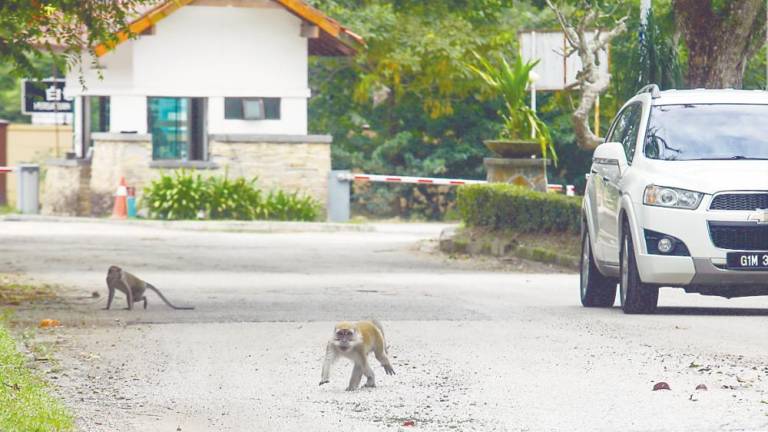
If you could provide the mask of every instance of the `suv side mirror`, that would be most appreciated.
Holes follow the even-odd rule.
[[[609,164],[615,164],[619,169],[622,174],[628,165],[628,164],[624,148],[622,144],[617,142],[608,142],[598,146],[594,151],[593,160],[598,163]]]

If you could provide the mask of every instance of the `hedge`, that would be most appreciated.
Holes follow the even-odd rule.
[[[258,219],[290,221],[313,221],[318,219],[321,209],[320,203],[313,198],[296,193],[277,190],[265,194],[256,186],[256,180],[243,178],[229,179],[226,175],[222,176],[204,178],[198,173],[185,170],[179,170],[169,174],[164,173],[145,188],[142,206],[148,209],[149,217],[169,220],[184,219],[212,219],[253,220]]]
[[[471,227],[483,227],[499,230],[512,229],[520,232],[535,233],[568,232],[580,233],[581,197],[569,197],[561,194],[537,192],[523,187],[507,184],[497,183],[493,184],[467,185],[458,189],[457,205],[460,216],[465,225]]]

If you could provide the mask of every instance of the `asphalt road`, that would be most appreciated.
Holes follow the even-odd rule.
[[[0,222],[0,265],[42,281],[67,285],[65,303],[17,311],[18,319],[59,318],[65,327],[38,333],[37,342],[56,344],[56,362],[40,364],[60,395],[76,413],[82,431],[281,431],[456,430],[461,431],[768,430],[768,298],[726,300],[662,289],[659,314],[651,316],[626,316],[618,309],[584,309],[578,303],[576,274],[543,274],[502,271],[426,252],[425,239],[435,238],[442,225],[379,225],[374,232],[254,233],[199,232],[99,223]],[[334,321],[376,317],[384,323],[397,376],[387,376],[372,357],[378,388],[344,392],[351,368],[344,360],[335,364],[329,385],[318,387],[325,340],[331,333]],[[155,284],[175,303],[196,305],[195,311],[173,311],[151,296],[149,310],[105,310],[105,273],[110,264],[118,264]],[[670,391],[650,391],[657,381],[669,382]],[[704,383],[708,391],[693,390]]]

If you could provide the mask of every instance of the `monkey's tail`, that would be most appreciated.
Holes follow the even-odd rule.
[[[147,282],[147,287],[154,291],[168,306],[174,309],[181,310],[192,310],[196,308],[193,306],[189,306],[181,307],[173,305],[157,288],[152,285],[148,283]]]
[[[386,338],[384,333],[383,326],[379,321],[375,319],[371,319],[371,322],[375,325],[373,326],[377,327],[382,336],[383,340],[386,341]],[[388,351],[389,346],[385,346],[385,351]]]

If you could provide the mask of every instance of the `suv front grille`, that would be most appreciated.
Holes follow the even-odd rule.
[[[716,247],[724,249],[750,251],[755,250],[768,251],[768,225],[748,224],[737,224],[725,222],[709,222],[710,235],[713,242]]]
[[[768,209],[768,193],[744,193],[742,194],[725,194],[717,195],[713,200],[710,206],[710,210],[726,210],[733,211],[740,210],[753,211],[759,209]]]

